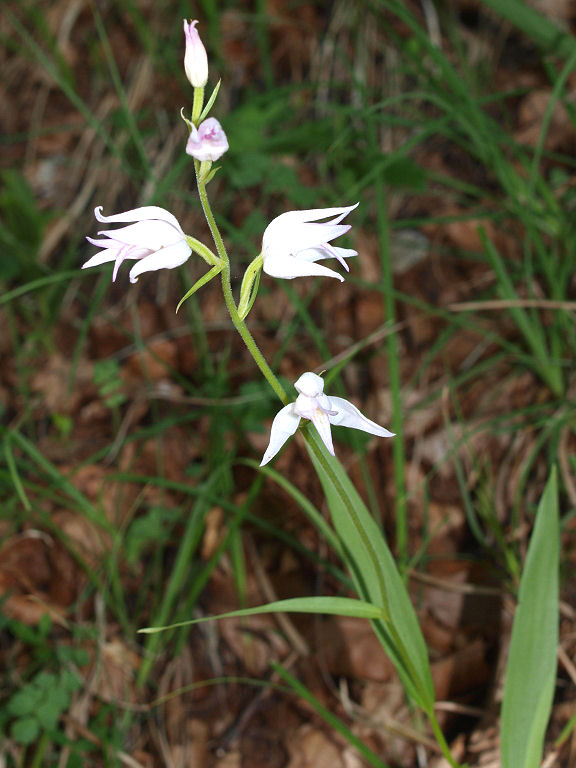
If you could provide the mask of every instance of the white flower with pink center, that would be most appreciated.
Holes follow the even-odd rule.
[[[282,408],[277,414],[272,424],[269,444],[261,462],[260,467],[266,464],[278,453],[285,443],[296,431],[302,417],[311,420],[329,452],[334,455],[331,431],[331,425],[348,427],[361,430],[377,436],[392,437],[393,433],[364,416],[355,406],[346,399],[334,396],[329,397],[323,393],[324,380],[312,372],[306,372],[296,381],[294,386],[299,393],[296,401]]]
[[[134,222],[127,226],[112,230],[100,231],[101,239],[85,238],[92,244],[103,249],[82,265],[82,269],[96,266],[108,262],[114,262],[113,281],[115,281],[120,266],[125,259],[138,260],[129,273],[130,280],[133,284],[142,273],[166,268],[170,269],[180,266],[186,262],[192,251],[176,217],[168,211],[158,206],[146,206],[109,216],[101,214],[102,206],[97,206],[94,213],[97,220],[104,223]]]

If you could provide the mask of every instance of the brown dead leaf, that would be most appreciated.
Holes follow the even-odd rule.
[[[553,90],[549,88],[542,88],[529,92],[521,103],[518,114],[519,127],[515,135],[516,140],[524,144],[535,147],[541,139],[544,118],[548,111]],[[548,150],[556,149],[565,144],[574,140],[574,133],[572,124],[566,108],[557,100],[553,107],[552,116],[546,133],[545,146]]]
[[[143,378],[152,381],[158,381],[170,377],[170,369],[177,368],[178,351],[176,342],[168,339],[156,339],[146,344],[144,351],[137,351],[128,358],[122,370],[122,374],[127,378],[139,381]]]
[[[481,639],[476,639],[461,649],[440,661],[433,662],[431,666],[437,700],[477,693],[478,689],[485,689],[491,678],[491,670],[486,660],[487,648],[485,641]]]
[[[82,400],[94,387],[92,380],[93,366],[85,360],[81,360],[75,368],[73,380],[71,376],[71,360],[57,354],[52,354],[38,370],[31,380],[31,389],[41,396],[44,407],[49,413],[72,414],[76,412]]]
[[[214,507],[207,514],[205,520],[205,532],[203,538],[201,550],[201,555],[204,560],[208,560],[214,553],[220,544],[225,533],[223,526],[223,511],[221,507]]]
[[[70,563],[65,553],[60,552],[62,557],[53,558],[55,543],[45,535],[34,535],[30,534],[9,539],[0,550],[0,598],[4,598],[3,611],[12,618],[34,626],[44,615],[49,614],[54,621],[62,624],[66,606],[70,604],[73,596],[68,590],[55,590],[54,586],[63,586],[61,568]]]
[[[35,595],[28,595],[9,595],[2,603],[2,609],[7,617],[31,626],[35,626],[45,615],[49,615],[52,621],[56,624],[66,626],[66,622],[64,616],[64,612],[60,606],[51,603]],[[0,583],[0,599],[5,594]]]
[[[290,759],[286,768],[346,768],[341,758],[341,749],[322,731],[307,724],[303,724],[289,741]]]
[[[249,674],[263,674],[269,667],[270,661],[287,656],[289,648],[283,636],[278,633],[276,621],[272,615],[258,615],[236,619],[231,619],[221,622],[220,631],[237,658]]]
[[[77,513],[65,510],[61,510],[53,514],[52,518],[54,523],[68,538],[86,562],[93,567],[99,563],[103,554],[110,545],[110,537],[85,517]]]
[[[384,651],[370,624],[364,620],[351,617],[338,616],[325,619],[320,624],[317,646],[321,649],[323,660],[331,676],[348,677],[382,682],[388,680],[393,673],[393,666]]]
[[[242,764],[242,754],[238,751],[232,751],[227,753],[224,757],[218,758],[214,764],[214,768],[241,768]]]
[[[140,665],[140,660],[137,654],[132,650],[118,637],[102,644],[99,657],[94,662],[94,672],[90,679],[90,689],[92,693],[109,702],[125,701],[132,702],[136,700],[134,685],[134,674]]]

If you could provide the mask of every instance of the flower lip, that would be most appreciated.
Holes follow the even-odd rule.
[[[197,128],[192,125],[185,152],[200,161],[213,161],[217,160],[228,150],[229,146],[225,132],[217,119],[213,118],[207,118]]]
[[[300,376],[294,385],[295,388],[299,393],[308,397],[316,397],[324,392],[324,380],[316,374],[312,372],[306,372]]]

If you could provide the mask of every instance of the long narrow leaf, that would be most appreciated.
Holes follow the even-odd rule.
[[[293,598],[276,601],[264,605],[229,612],[215,616],[203,617],[163,627],[151,627],[140,629],[140,633],[151,634],[178,627],[219,619],[244,617],[268,613],[285,612],[351,616],[361,618],[373,619],[382,616],[382,611],[378,607],[364,601],[349,598],[317,596],[319,597],[309,597]]]
[[[550,714],[555,684],[557,657],[559,609],[559,527],[556,473],[553,469],[541,499],[520,585],[518,603],[513,625],[503,694],[501,728],[501,768],[536,768],[540,763],[545,732]]]
[[[378,565],[385,582],[390,623],[405,647],[402,651],[391,635],[388,623],[380,619],[373,620],[373,626],[386,651],[394,663],[411,698],[426,712],[431,712],[434,700],[434,692],[426,646],[405,585],[381,531],[337,459],[328,454],[316,430],[312,428],[308,434],[310,442],[307,447],[323,487],[336,531],[345,548],[345,558],[359,596],[364,600],[377,605],[381,603],[380,582],[373,563],[360,534],[351,517],[350,509],[354,510],[377,555]]]

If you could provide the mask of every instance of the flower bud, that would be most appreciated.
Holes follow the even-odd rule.
[[[183,25],[186,45],[184,61],[184,66],[187,78],[193,87],[203,88],[206,84],[208,79],[208,62],[205,48],[195,27],[198,22],[195,20],[189,23],[185,19]]]

